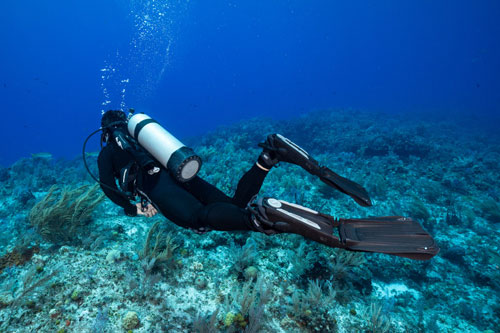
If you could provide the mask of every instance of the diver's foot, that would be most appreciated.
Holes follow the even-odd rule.
[[[279,233],[293,233],[301,235],[307,238],[326,245],[336,247],[341,246],[339,238],[333,234],[339,222],[331,216],[323,214],[303,206],[268,197],[260,197],[254,196],[247,206],[247,210],[251,213],[252,229],[266,234]]]
[[[262,153],[259,155],[256,165],[261,169],[267,172],[268,171],[279,162],[274,153],[265,149],[264,149]]]
[[[302,148],[287,138],[279,134],[269,134],[265,142],[259,144],[264,150],[262,154],[269,156],[269,163],[267,164],[272,166],[280,162],[286,162],[298,165],[310,172],[313,172],[319,170],[319,164]],[[259,161],[260,163],[260,156]]]

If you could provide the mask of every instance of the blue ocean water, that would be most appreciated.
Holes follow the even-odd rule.
[[[343,2],[265,1],[86,1],[17,2],[7,0],[0,3],[1,52],[0,93],[4,114],[0,132],[11,144],[2,145],[0,163],[5,166],[32,153],[49,151],[58,156],[74,157],[79,151],[82,138],[98,125],[101,109],[131,107],[151,113],[179,137],[201,134],[218,126],[257,116],[287,118],[313,110],[328,108],[351,108],[372,111],[416,113],[476,114],[487,121],[498,114],[500,80],[499,5],[496,1],[471,2],[467,1],[372,2],[360,1]]]
[[[144,0],[23,2],[7,0],[0,2],[0,101],[4,112],[0,128],[0,227],[0,332],[498,332],[500,325],[500,163],[500,40],[499,1],[437,1],[206,1]],[[195,151],[204,162],[199,175],[231,197],[241,176],[253,165],[262,150],[256,145],[272,133],[281,133],[307,150],[320,163],[365,187],[374,206],[365,208],[294,164],[282,162],[271,168],[259,194],[299,204],[335,217],[410,216],[432,235],[442,251],[429,261],[417,261],[385,254],[342,251],[288,233],[266,236],[257,232],[212,232],[197,234],[158,215],[152,218],[124,216],[123,209],[104,197],[84,167],[80,156],[85,137],[98,128],[103,110],[132,108],[150,115]],[[93,174],[97,174],[98,139],[93,136],[88,145],[86,159]]]

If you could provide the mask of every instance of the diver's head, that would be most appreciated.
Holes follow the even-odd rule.
[[[127,131],[127,116],[123,111],[119,110],[109,110],[104,112],[101,119],[101,127],[102,131],[101,142],[107,142],[112,132],[116,129],[120,128]]]
[[[119,110],[108,110],[102,115],[101,122],[101,127],[104,129],[108,128],[113,127],[125,126],[127,123],[127,117],[125,113],[123,111]]]

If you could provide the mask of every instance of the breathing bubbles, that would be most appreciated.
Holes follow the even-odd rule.
[[[101,86],[104,101],[102,103],[103,108],[111,105],[119,105],[122,110],[127,109],[127,103],[137,103],[143,101],[151,96],[162,79],[170,63],[171,50],[176,38],[179,24],[187,9],[188,2],[179,0],[131,0],[129,4],[130,8],[129,16],[133,27],[130,42],[119,50],[107,60],[100,70]]]

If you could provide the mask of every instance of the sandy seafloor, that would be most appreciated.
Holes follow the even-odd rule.
[[[0,170],[0,332],[191,332],[195,331],[306,332],[499,332],[500,323],[499,184],[500,141],[481,130],[449,120],[374,114],[355,111],[324,111],[281,122],[265,119],[255,119],[219,129],[203,137],[186,140],[205,161],[199,175],[231,196],[239,178],[254,162],[260,151],[257,145],[270,133],[281,133],[305,148],[316,159],[340,174],[364,185],[372,197],[374,207],[362,208],[348,197],[331,189],[297,166],[282,164],[269,173],[260,194],[297,203],[339,217],[405,215],[417,218],[435,237],[442,251],[430,261],[422,262],[380,254],[353,254],[316,244],[296,235],[265,235],[247,232],[212,232],[200,235],[178,227],[158,215],[150,219],[125,217],[121,209],[107,199],[94,209],[91,220],[72,231],[70,239],[62,241],[31,225],[30,210],[52,187],[72,189],[93,182],[84,169],[80,156],[70,160],[53,158],[48,154],[33,155]],[[158,234],[163,248],[169,238],[169,253],[161,260],[151,261],[153,254],[142,252],[147,233],[156,222],[160,222],[151,238],[153,244]],[[88,154],[89,163],[96,174],[96,154]]]

